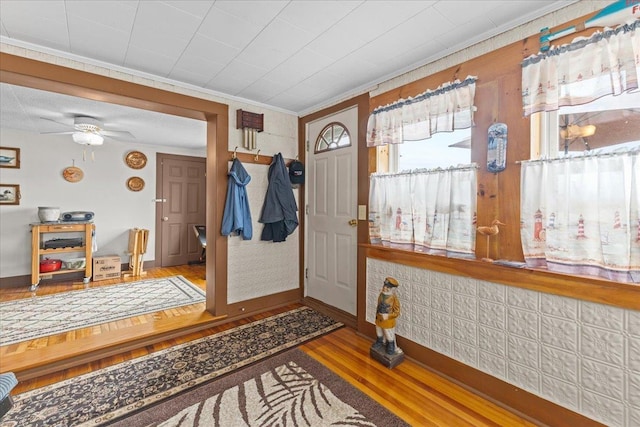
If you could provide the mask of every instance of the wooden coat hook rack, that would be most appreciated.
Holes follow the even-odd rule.
[[[238,152],[238,148],[237,145],[233,151],[228,151],[229,155],[229,161],[232,161],[236,159],[240,160],[243,163],[250,163],[255,164],[270,165],[273,159],[273,156],[265,155],[261,155],[259,150],[254,154],[244,152]],[[293,160],[285,158],[285,162],[288,167]],[[299,156],[296,156],[295,160],[297,161]]]

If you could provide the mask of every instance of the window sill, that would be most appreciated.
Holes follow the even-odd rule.
[[[440,272],[473,278],[536,291],[629,309],[640,310],[640,285],[615,282],[598,278],[574,276],[538,269],[512,267],[493,264],[477,260],[460,259],[424,254],[415,252],[369,244],[359,244],[359,248],[363,250],[366,257],[427,269]]]

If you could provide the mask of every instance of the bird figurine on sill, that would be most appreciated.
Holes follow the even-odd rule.
[[[486,257],[481,259],[482,261],[493,262],[493,259],[489,258],[489,249],[490,237],[499,234],[499,225],[507,225],[496,219],[492,221],[491,226],[477,226],[477,232],[485,236],[486,236]]]

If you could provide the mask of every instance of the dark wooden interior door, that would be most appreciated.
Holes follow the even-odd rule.
[[[205,224],[206,214],[206,158],[162,154],[158,154],[158,160],[161,187],[158,189],[159,217],[160,245],[160,266],[165,267],[186,264],[199,259],[202,249],[192,226]]]

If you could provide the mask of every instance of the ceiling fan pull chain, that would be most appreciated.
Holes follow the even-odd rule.
[[[83,149],[83,161],[86,161],[86,149]]]

